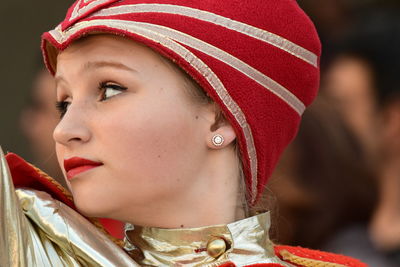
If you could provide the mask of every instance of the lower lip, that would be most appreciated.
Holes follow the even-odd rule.
[[[76,176],[81,173],[97,167],[100,167],[98,166],[89,165],[86,165],[82,166],[75,168],[72,169],[67,172],[67,179],[70,180],[74,178]]]

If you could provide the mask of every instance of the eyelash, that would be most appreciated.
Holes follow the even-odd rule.
[[[108,99],[114,97],[112,96],[108,98],[107,98],[105,93],[107,89],[110,89],[118,91],[123,91],[127,90],[127,88],[123,86],[117,84],[113,82],[100,82],[98,86],[98,88],[101,92],[101,96],[100,101],[102,102],[107,100]],[[71,103],[67,101],[57,101],[55,105],[60,115],[60,119],[64,116],[67,111],[68,107]]]
[[[57,110],[58,110],[60,117],[61,119],[64,116],[67,110],[67,108],[70,103],[65,101],[57,101],[55,105]]]

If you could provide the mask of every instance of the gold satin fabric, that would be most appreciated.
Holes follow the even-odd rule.
[[[100,267],[116,266],[120,267],[131,266],[138,266],[127,253],[117,246],[106,236],[87,220],[75,211],[64,204],[54,199],[47,193],[28,189],[14,189],[9,169],[3,153],[0,147],[0,266],[9,267],[24,267],[81,266]]]
[[[270,218],[270,213],[264,213],[259,215],[235,222],[230,224],[188,229],[165,229],[135,226],[127,224],[126,229],[126,247],[130,252],[134,259],[143,266],[202,266],[206,267],[217,266],[227,262],[233,262],[236,266],[240,266],[259,263],[278,263],[284,266],[293,266],[281,260],[275,255],[273,245],[269,238]],[[223,254],[217,258],[211,257],[207,251],[207,244],[216,238],[222,238],[227,243],[227,248]]]

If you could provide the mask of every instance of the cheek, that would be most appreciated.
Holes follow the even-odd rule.
[[[59,165],[61,168],[64,174],[63,159],[64,161],[64,146],[63,146],[58,143],[56,143],[55,147],[57,158]]]
[[[126,179],[128,183],[154,185],[154,182],[167,183],[181,179],[191,174],[195,165],[190,163],[194,161],[202,161],[203,146],[199,143],[201,131],[198,130],[193,118],[184,107],[167,105],[163,103],[154,103],[143,105],[137,105],[133,108],[120,109],[109,112],[101,120],[97,127],[101,132],[98,143],[103,145],[103,152],[105,159],[110,161],[110,171],[119,175],[118,179]]]
[[[65,156],[65,148],[64,146],[57,143],[56,142],[55,149],[57,157],[57,160],[61,170],[64,176],[64,179],[70,192],[72,192],[72,189],[70,183],[66,178],[66,176],[64,168],[64,164],[63,164]]]

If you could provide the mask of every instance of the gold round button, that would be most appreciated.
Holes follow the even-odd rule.
[[[215,238],[211,240],[210,240],[207,245],[207,252],[211,257],[216,258],[217,258],[223,254],[226,250],[226,241],[221,238]]]

